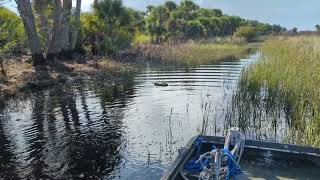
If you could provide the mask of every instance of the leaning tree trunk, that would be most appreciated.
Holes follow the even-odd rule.
[[[31,51],[32,55],[33,64],[34,66],[45,63],[44,62],[44,58],[40,43],[39,37],[36,30],[36,27],[34,18],[34,14],[33,14],[31,5],[30,0],[15,0],[17,5],[18,10],[22,19],[24,25],[25,31],[27,35],[29,47]]]
[[[75,17],[75,25],[72,33],[71,44],[71,50],[73,51],[75,50],[78,39],[79,30],[80,26],[80,20],[81,4],[81,0],[77,0],[76,8]]]

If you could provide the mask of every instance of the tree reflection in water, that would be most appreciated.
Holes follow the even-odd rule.
[[[1,145],[0,150],[0,178],[28,178],[32,179],[41,178],[56,178],[54,179],[77,177],[97,178],[106,176],[116,168],[120,161],[121,138],[123,133],[122,126],[123,110],[126,105],[128,96],[133,93],[132,83],[118,86],[117,85],[109,86],[102,85],[98,86],[83,85],[84,83],[74,87],[69,86],[57,87],[47,90],[34,93],[29,97],[27,97],[19,104],[5,102],[1,103],[0,140]],[[14,119],[15,115],[12,111],[20,112],[15,114],[23,114],[21,120]],[[31,113],[26,113],[28,105]],[[12,99],[10,102],[21,101]],[[15,136],[16,132],[19,136]]]

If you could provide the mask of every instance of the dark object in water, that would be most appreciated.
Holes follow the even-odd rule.
[[[248,174],[255,175],[254,172],[250,172],[251,170],[253,171],[257,169],[263,169],[264,173],[268,171],[268,167],[279,170],[281,172],[282,169],[287,170],[291,167],[295,169],[303,167],[313,173],[305,173],[301,170],[305,179],[316,179],[320,176],[320,172],[315,170],[320,169],[320,149],[318,148],[309,147],[294,145],[277,143],[257,141],[253,140],[246,140],[245,146],[240,165],[246,173],[245,174],[246,177],[248,172]],[[181,152],[176,159],[168,169],[161,179],[164,180],[176,180],[185,179],[181,175],[181,171],[182,171],[187,161],[193,158],[196,152],[196,139],[200,137],[198,136],[192,138],[184,148]],[[225,137],[207,136],[199,136],[204,139],[202,146],[202,153],[208,151],[213,144],[219,148],[223,147],[225,141]],[[294,171],[288,175],[294,178]],[[269,174],[267,173],[268,176],[276,176],[275,174],[271,174],[271,170]],[[249,164],[249,166],[243,165],[245,164]],[[249,178],[244,177],[245,180]]]
[[[164,87],[168,86],[168,84],[163,82],[155,82],[154,85],[156,86],[160,86]]]

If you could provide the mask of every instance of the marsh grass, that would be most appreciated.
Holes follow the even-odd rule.
[[[230,44],[218,44],[189,42],[184,44],[174,45],[151,45],[153,44],[141,45],[135,47],[136,51],[139,51],[139,57],[143,59],[149,59],[153,61],[162,61],[174,63],[194,65],[192,64],[202,64],[215,62],[227,59],[237,59],[243,57],[247,55],[248,50],[246,45]]]
[[[300,36],[298,37],[279,37],[266,41],[261,48],[262,54],[259,61],[252,65],[243,72],[239,84],[239,88],[233,100],[234,115],[238,121],[239,125],[244,127],[253,126],[257,128],[263,128],[263,123],[267,121],[271,127],[277,129],[282,120],[285,120],[286,131],[284,137],[286,142],[320,147],[320,36]]]

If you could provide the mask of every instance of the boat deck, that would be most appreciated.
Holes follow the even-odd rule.
[[[305,179],[316,180],[320,179],[320,149],[311,147],[268,142],[264,142],[251,140],[246,140],[244,152],[241,160],[240,165],[245,174],[239,178],[242,179]],[[193,137],[188,143],[169,169],[166,174],[161,178],[164,180],[168,179],[177,180],[182,179],[180,172],[185,162],[194,157],[195,151],[195,141],[197,137]],[[225,140],[223,137],[206,136],[202,136],[204,140],[203,147],[203,152],[209,151],[211,145],[214,144],[218,147],[222,148]]]

